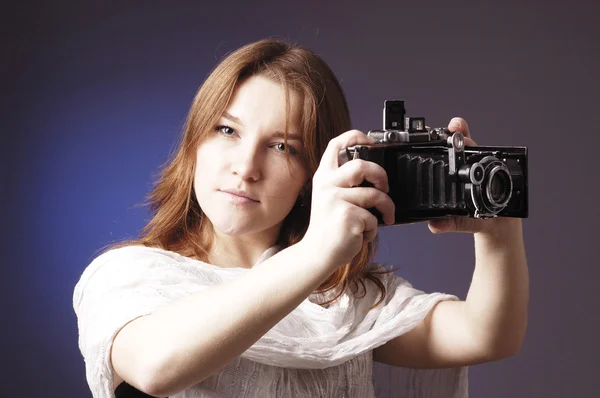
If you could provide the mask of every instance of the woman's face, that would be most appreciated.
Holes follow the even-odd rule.
[[[292,209],[308,177],[308,173],[300,157],[302,152],[301,125],[302,97],[296,92],[290,91],[290,115],[287,139],[289,154],[286,154],[283,134],[286,124],[285,93],[283,86],[262,76],[252,76],[238,86],[229,105],[215,128],[198,148],[194,186],[196,197],[203,211],[213,224],[216,233],[232,236],[249,236],[274,242],[284,219]]]

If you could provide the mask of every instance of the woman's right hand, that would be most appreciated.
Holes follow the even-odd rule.
[[[349,263],[360,250],[364,242],[368,242],[374,239],[377,233],[378,219],[366,209],[374,207],[380,211],[386,224],[394,224],[395,205],[387,193],[389,189],[387,175],[384,169],[376,163],[358,159],[352,160],[339,167],[338,154],[342,149],[357,145],[369,145],[375,142],[359,130],[350,130],[331,140],[324,153],[319,166],[313,177],[311,213],[309,226],[302,241],[315,253],[329,264],[332,272],[340,266]],[[375,187],[358,187],[365,180],[372,183]]]

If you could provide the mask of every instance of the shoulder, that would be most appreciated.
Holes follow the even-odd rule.
[[[109,250],[97,256],[84,270],[74,289],[74,303],[80,302],[84,291],[98,288],[102,286],[107,288],[119,284],[125,285],[141,277],[178,264],[193,261],[176,253],[157,248],[138,245],[130,245]]]
[[[125,272],[130,271],[141,266],[149,266],[184,261],[186,258],[176,253],[168,251],[158,248],[139,245],[130,245],[109,250],[97,256],[85,269],[81,278],[83,280],[90,278],[95,274],[109,268],[120,268],[120,271]]]
[[[413,289],[413,285],[407,280],[397,275],[393,267],[385,266],[379,263],[372,263],[369,267],[366,273],[367,277],[370,277],[372,283],[375,278],[385,287],[386,291],[393,291],[400,287]]]
[[[186,258],[177,253],[154,247],[139,245],[127,245],[108,250],[95,257],[89,266],[99,265],[120,260],[132,260],[137,259],[142,260],[147,259],[151,259],[159,261],[162,260],[167,261],[182,258]]]

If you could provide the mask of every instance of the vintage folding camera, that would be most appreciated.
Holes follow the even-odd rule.
[[[383,130],[372,130],[367,133],[376,140],[375,144],[354,146],[342,150],[339,155],[340,165],[354,159],[362,159],[380,164],[387,171],[389,186],[389,195],[395,204],[395,224],[408,223],[455,216],[465,216],[476,218],[511,217],[526,218],[528,213],[527,147],[477,146],[465,146],[464,136],[460,132],[452,133],[446,128],[431,128],[426,126],[424,117],[407,117],[403,100],[385,100],[383,114]],[[375,209],[369,209],[379,218],[379,223],[383,224],[381,214]],[[360,186],[373,186],[366,181]]]

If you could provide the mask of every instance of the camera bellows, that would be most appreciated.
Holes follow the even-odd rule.
[[[397,169],[398,173],[396,182],[398,189],[394,194],[397,199],[397,210],[408,209],[455,209],[464,203],[464,190],[456,190],[456,184],[448,182],[448,163],[442,159],[436,160],[429,157],[407,154],[403,154],[398,157]]]

